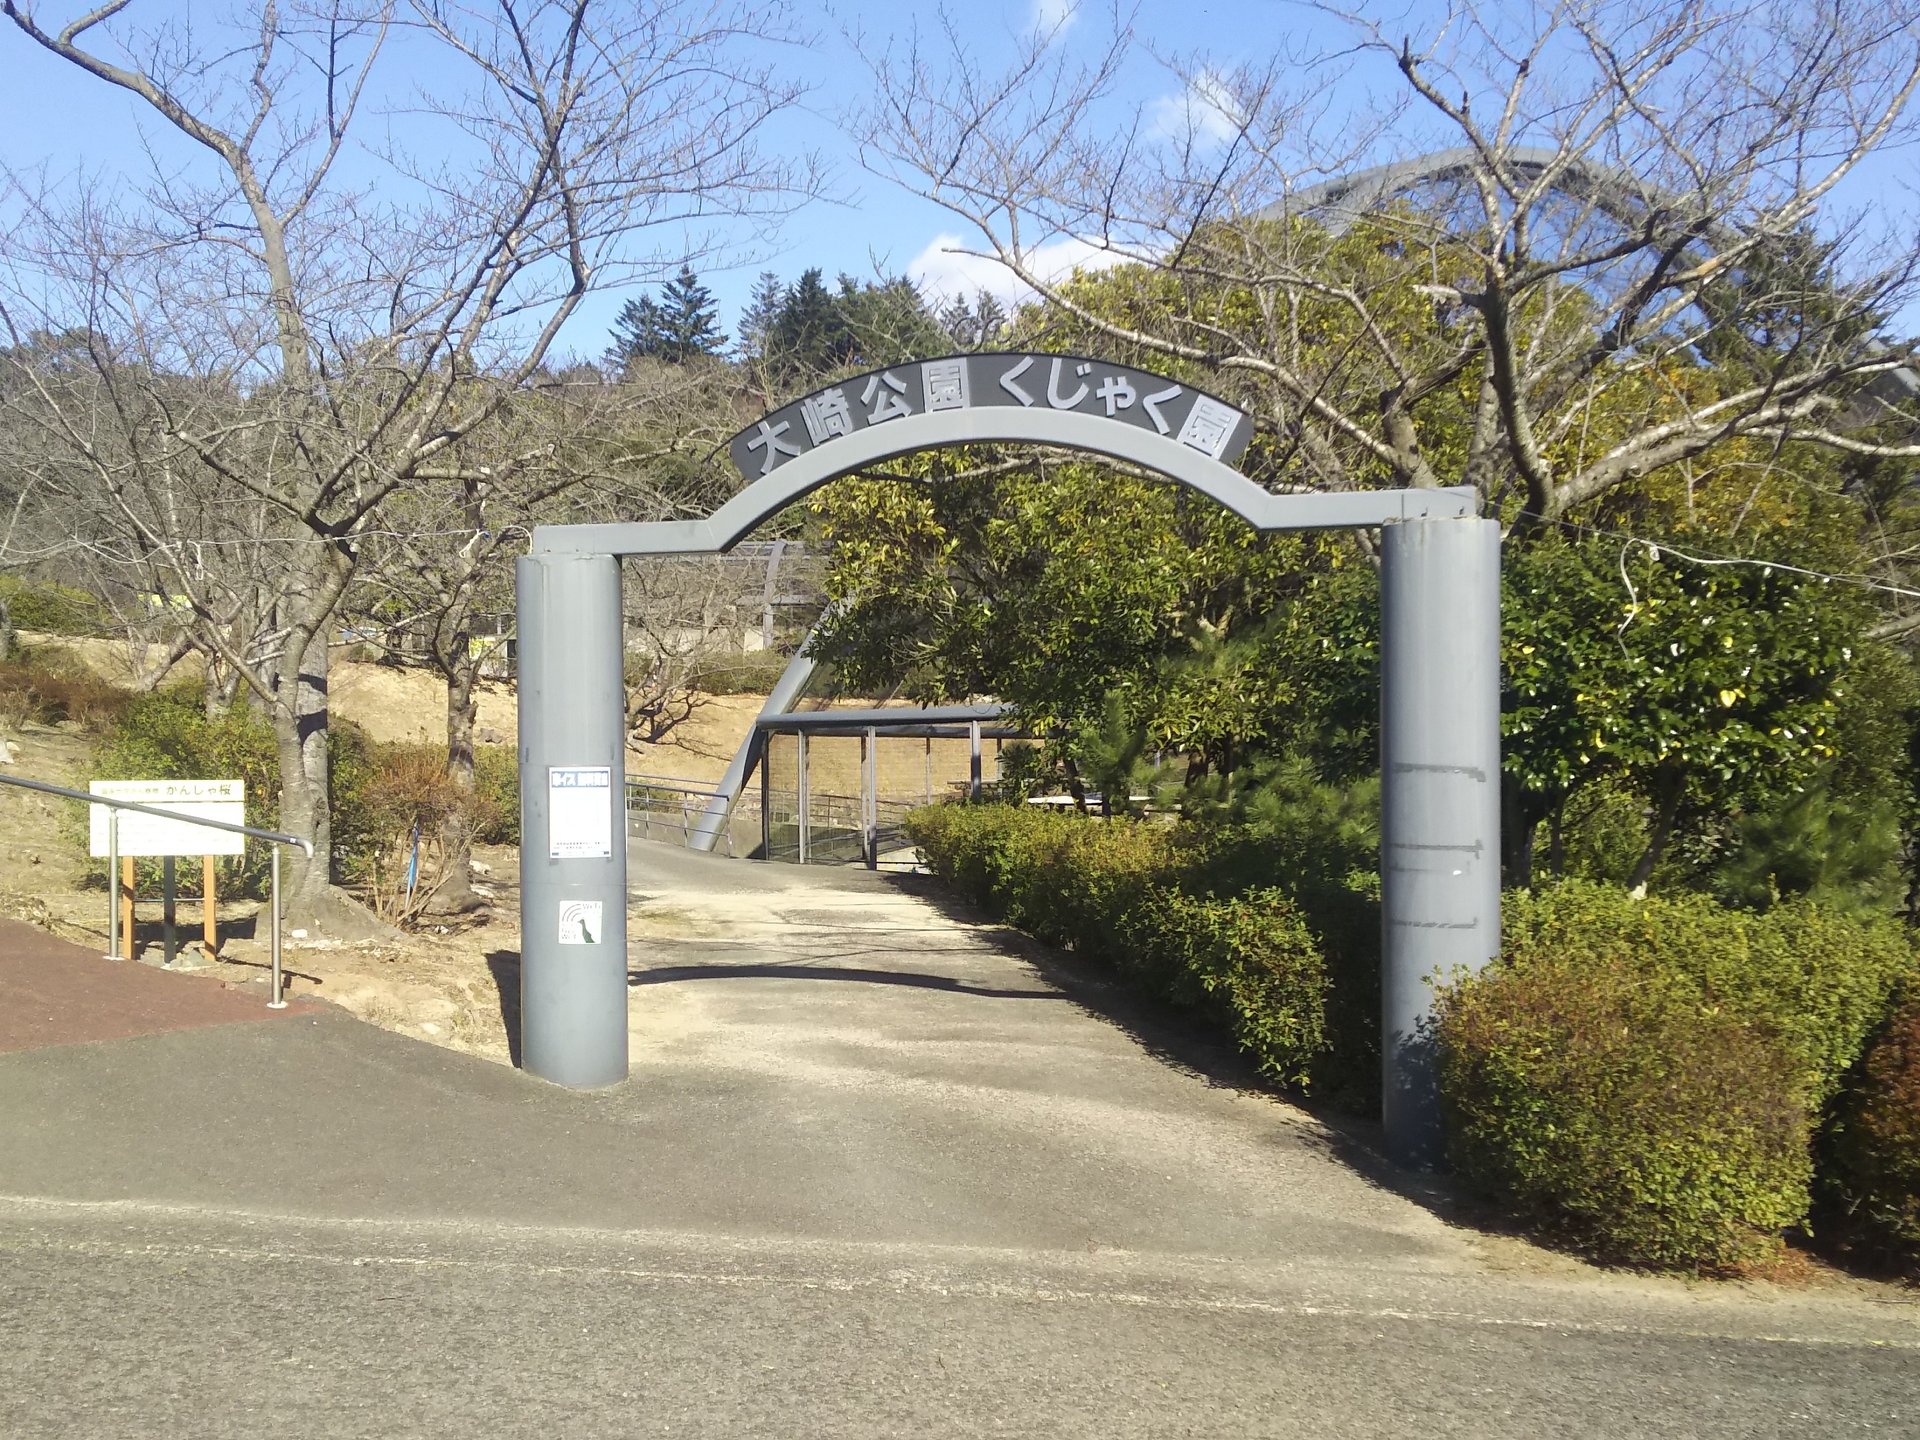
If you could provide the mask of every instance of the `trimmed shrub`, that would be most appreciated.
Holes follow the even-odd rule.
[[[1153,889],[1119,912],[1125,943],[1123,965],[1139,974],[1169,999],[1215,1013],[1263,1074],[1283,1084],[1307,1088],[1312,1082],[1315,1063],[1326,1047],[1326,967],[1316,943],[1294,903],[1278,890],[1266,889],[1228,898],[1196,897],[1176,890]]]
[[[1897,920],[1847,917],[1802,901],[1787,901],[1761,914],[1728,909],[1706,895],[1686,894],[1637,900],[1623,890],[1575,880],[1538,892],[1513,891],[1504,896],[1504,964],[1520,970],[1545,962],[1601,970],[1618,965],[1652,982],[1678,987],[1702,1010],[1717,1010],[1776,1035],[1794,1058],[1811,1104],[1817,1109],[1829,1099],[1885,1017],[1897,987],[1917,970],[1913,941]]]
[[[513,747],[502,745],[475,746],[475,841],[484,844],[517,846],[520,841],[521,816],[517,752]]]
[[[1905,1268],[1920,1278],[1920,986],[1914,986],[1867,1054],[1844,1094],[1823,1149],[1825,1187],[1838,1221],[1852,1247]]]
[[[1780,1231],[1805,1219],[1809,1203],[1811,1123],[1802,1062],[1766,1030],[1701,1001],[1683,978],[1671,983],[1626,959],[1541,955],[1522,968],[1500,967],[1449,988],[1443,995],[1436,1025],[1452,1162],[1462,1176],[1536,1229],[1607,1261],[1667,1268],[1726,1270],[1778,1251]]]

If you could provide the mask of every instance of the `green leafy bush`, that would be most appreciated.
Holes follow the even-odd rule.
[[[1761,914],[1727,909],[1707,895],[1683,894],[1637,900],[1624,890],[1571,880],[1540,892],[1509,891],[1503,912],[1504,964],[1519,970],[1547,962],[1599,970],[1621,966],[1657,984],[1679,987],[1702,1010],[1718,1010],[1777,1036],[1795,1061],[1809,1100],[1817,1108],[1828,1100],[1886,1015],[1897,987],[1917,970],[1913,941],[1896,920],[1848,917],[1804,901],[1786,901]]]
[[[77,636],[97,635],[106,627],[108,616],[100,601],[88,592],[56,583],[37,581],[18,576],[0,575],[0,603],[5,606],[12,624],[17,629],[54,635]]]
[[[1327,974],[1324,960],[1296,905],[1278,889],[1266,889],[1230,897],[1199,897],[1168,889],[1152,889],[1118,912],[1125,942],[1121,961],[1172,1000],[1214,1012],[1264,1075],[1283,1083],[1308,1088],[1327,1042],[1326,1013]]]
[[[1809,1203],[1811,1125],[1802,1062],[1762,1028],[1702,1002],[1683,976],[1668,981],[1629,959],[1541,955],[1522,966],[1499,966],[1444,993],[1437,1021],[1450,1156],[1460,1174],[1529,1223],[1604,1260],[1669,1268],[1727,1268],[1754,1261],[1778,1249],[1780,1231],[1805,1219]]]
[[[1913,986],[1867,1054],[1837,1108],[1837,1115],[1823,1146],[1823,1179],[1838,1221],[1855,1249],[1877,1254],[1920,1275],[1920,986]]]
[[[474,838],[478,843],[513,846],[519,845],[521,824],[518,759],[515,747],[501,745],[482,745],[475,748]]]
[[[203,689],[198,683],[184,683],[131,698],[104,734],[94,754],[93,777],[103,779],[242,779],[245,787],[245,823],[262,828],[278,828],[278,779],[276,742],[271,724],[255,711],[239,705],[214,718],[205,714]],[[219,862],[222,885],[253,895],[263,894],[269,861],[263,847],[250,842],[247,855],[224,857]],[[143,876],[139,883],[144,887],[153,882]]]
[[[280,829],[277,743],[271,721],[249,706],[236,705],[213,717],[205,712],[203,688],[194,681],[129,698],[103,735],[94,757],[94,777],[108,779],[239,778],[246,784],[245,823],[261,828]],[[328,728],[334,877],[356,879],[379,836],[378,795],[384,782],[375,744],[358,727],[335,718]],[[270,860],[264,846],[250,843],[246,855],[221,860],[223,883],[239,886],[241,894],[264,895]]]
[[[1326,1047],[1326,965],[1306,921],[1291,898],[1271,887],[1226,894],[1195,893],[1183,879],[1208,853],[1190,835],[1150,823],[1096,820],[1021,807],[950,804],[914,811],[907,828],[930,868],[971,902],[1035,936],[1112,966],[1164,998],[1220,1021],[1264,1073],[1285,1083],[1307,1086]]]

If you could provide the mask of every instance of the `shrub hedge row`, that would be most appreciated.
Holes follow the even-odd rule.
[[[1897,1267],[1920,1280],[1920,982],[1909,986],[1905,998],[1863,1060],[1837,1107],[1822,1148],[1824,1217],[1840,1230],[1851,1249]]]

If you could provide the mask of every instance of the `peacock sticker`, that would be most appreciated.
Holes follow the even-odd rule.
[[[603,905],[600,900],[566,902],[560,907],[558,925],[558,943],[565,945],[595,945],[601,942]]]

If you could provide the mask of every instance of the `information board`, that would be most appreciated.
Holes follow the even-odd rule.
[[[192,817],[237,825],[245,823],[244,784],[240,779],[210,780],[92,781],[88,789],[93,795],[163,808],[184,818],[176,820],[122,810],[118,817],[118,854],[127,857],[243,854],[247,836],[188,823]],[[95,857],[109,856],[109,806],[91,805],[89,809],[89,854]]]

